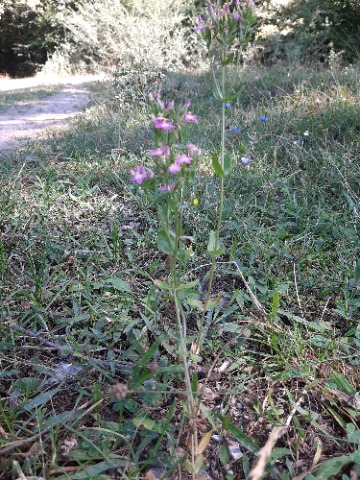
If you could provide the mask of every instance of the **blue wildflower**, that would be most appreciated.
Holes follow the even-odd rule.
[[[230,108],[231,107],[231,103],[230,102],[226,102],[225,105],[226,108]]]
[[[235,133],[239,133],[239,129],[238,128],[234,126],[230,126],[230,130]]]
[[[213,102],[214,101],[214,97],[212,96],[209,97],[210,102]]]
[[[246,157],[242,157],[241,160],[244,165],[246,165],[250,164],[252,160],[250,159],[252,158]]]
[[[262,115],[261,114],[259,118],[261,122],[267,122],[268,120],[268,118],[266,116]]]
[[[254,139],[255,138],[251,135],[248,135],[248,138],[251,143]]]

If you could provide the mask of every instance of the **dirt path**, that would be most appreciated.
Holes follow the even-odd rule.
[[[46,136],[47,130],[63,130],[69,126],[69,119],[84,111],[90,100],[89,84],[99,81],[104,77],[94,76],[77,76],[65,78],[55,78],[37,77],[18,80],[0,79],[0,95],[13,95],[15,99],[23,94],[27,100],[17,102],[13,105],[0,109],[0,152],[5,152],[16,148],[28,140],[32,140]],[[54,93],[50,93],[54,86],[58,90]],[[33,91],[33,99],[29,100],[32,96]],[[39,99],[39,89],[41,94]]]

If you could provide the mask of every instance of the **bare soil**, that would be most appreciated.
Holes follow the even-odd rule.
[[[13,94],[18,94],[21,99],[21,93],[34,92],[33,99],[17,103],[0,110],[0,152],[12,150],[31,140],[44,138],[49,131],[60,131],[68,128],[70,124],[69,119],[83,112],[91,101],[90,84],[102,80],[102,76],[88,76],[58,77],[39,76],[25,79],[16,79],[0,78],[0,95]],[[51,93],[55,86],[57,92]],[[40,99],[38,93],[41,89]],[[48,87],[49,93],[45,93]],[[26,95],[27,100],[30,95]]]

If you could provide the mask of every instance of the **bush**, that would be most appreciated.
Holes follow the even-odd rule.
[[[129,65],[141,65],[151,69],[157,69],[176,70],[191,62],[191,53],[186,47],[189,43],[189,36],[193,44],[198,41],[193,31],[183,24],[189,2],[185,0],[175,0],[169,8],[169,3],[158,0],[150,2],[146,0],[105,0],[100,2],[84,1],[78,4],[76,10],[66,9],[59,13],[58,19],[66,28],[69,41],[64,43],[51,62],[55,69],[60,54],[67,59],[69,69],[77,68],[81,63],[83,67],[90,69],[120,65],[125,68]]]
[[[356,0],[290,0],[284,1],[265,2],[261,11],[262,18],[258,28],[257,43],[260,54],[258,55],[264,63],[271,62],[275,59],[300,60],[315,60],[326,61],[331,52],[342,53],[343,58],[348,61],[356,61],[360,56],[360,2]]]

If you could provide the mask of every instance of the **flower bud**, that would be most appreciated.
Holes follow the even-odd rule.
[[[238,12],[234,12],[233,15],[233,16],[235,20],[236,21],[242,24],[244,21],[243,16],[242,18]]]

